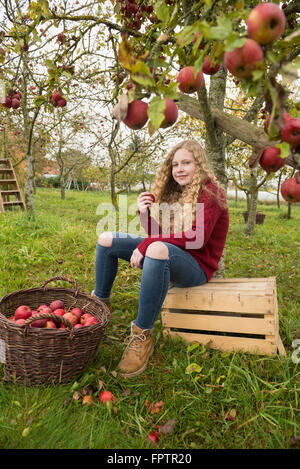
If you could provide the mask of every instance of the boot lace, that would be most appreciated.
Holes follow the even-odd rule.
[[[124,342],[127,346],[128,349],[131,349],[135,351],[136,352],[138,352],[142,342],[144,342],[147,338],[147,337],[143,332],[140,334],[133,334],[125,338]]]

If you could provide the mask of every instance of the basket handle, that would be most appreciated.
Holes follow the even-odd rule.
[[[68,282],[72,284],[74,288],[74,296],[77,296],[78,292],[78,286],[75,280],[66,277],[60,276],[57,276],[50,278],[43,283],[40,288],[41,288],[45,289],[46,285],[52,281],[56,280],[60,280]]]
[[[59,321],[59,322],[64,324],[64,326],[68,329],[70,333],[70,337],[73,336],[74,331],[74,327],[72,323],[67,319],[62,316],[57,315],[52,313],[40,313],[32,316],[25,320],[24,324],[26,332],[28,331],[28,328],[31,323],[37,320],[44,319],[49,319],[53,320],[53,322]]]

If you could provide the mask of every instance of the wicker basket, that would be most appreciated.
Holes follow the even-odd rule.
[[[80,373],[87,364],[94,358],[105,330],[111,318],[111,314],[107,305],[98,299],[78,290],[76,281],[63,277],[53,277],[44,282],[40,287],[36,288],[20,290],[4,296],[0,301],[0,359],[4,367],[4,379],[8,381],[31,386],[47,383],[54,384],[69,382]],[[7,318],[13,315],[17,307],[23,304],[35,309],[42,304],[49,304],[58,298],[64,302],[66,311],[76,306],[80,307],[85,313],[89,313],[96,317],[99,323],[75,329],[71,323],[63,317],[50,314],[38,314],[27,319],[24,325],[18,325]],[[44,318],[56,319],[65,325],[66,329],[54,329],[30,327],[30,323],[35,320]],[[61,280],[73,284],[73,289],[61,287],[46,288],[47,284],[54,280]]]

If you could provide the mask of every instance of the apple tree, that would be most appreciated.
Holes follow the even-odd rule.
[[[296,0],[281,5],[277,2],[260,3],[252,0],[117,0],[111,2],[102,0],[92,3],[65,0],[62,4],[46,0],[37,0],[29,3],[25,2],[3,2],[8,18],[14,16],[13,27],[2,36],[1,48],[19,47],[20,55],[40,37],[39,29],[58,31],[52,44],[54,57],[48,67],[49,74],[44,94],[40,95],[36,105],[43,106],[65,106],[60,89],[62,75],[57,72],[56,60],[68,67],[67,58],[87,53],[84,68],[93,74],[94,58],[111,59],[106,71],[110,75],[114,72],[117,104],[112,107],[113,101],[107,104],[117,123],[135,132],[146,127],[151,136],[170,127],[177,121],[179,112],[184,112],[204,123],[206,151],[216,174],[226,186],[227,180],[225,157],[226,148],[237,139],[251,146],[252,152],[248,165],[255,169],[266,150],[273,146],[275,157],[284,158],[284,164],[300,170],[300,135],[299,102],[293,89],[297,89],[300,43],[300,32],[297,28],[300,6]],[[229,84],[233,82],[241,94],[252,100],[249,110],[242,119],[225,111],[224,104]],[[282,183],[282,196],[291,202],[299,202],[299,176],[297,171],[291,181]],[[257,124],[257,115],[262,108],[266,115],[266,124],[264,128]],[[18,80],[18,71],[9,79]],[[94,49],[88,46],[92,43],[99,46]],[[70,68],[62,73],[73,74]]]

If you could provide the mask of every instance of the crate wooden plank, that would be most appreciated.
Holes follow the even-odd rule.
[[[274,295],[268,296],[256,293],[255,295],[249,294],[242,294],[238,292],[227,291],[211,292],[208,295],[206,291],[199,292],[198,287],[193,287],[188,289],[182,288],[172,289],[167,295],[163,304],[163,308],[172,309],[183,309],[228,312],[232,312],[254,314],[272,314],[275,310]]]
[[[277,347],[275,340],[268,340],[249,338],[234,337],[213,335],[205,334],[189,333],[169,330],[165,328],[164,333],[165,337],[169,335],[174,338],[178,336],[187,342],[198,342],[210,348],[223,350],[224,351],[228,351],[247,352],[262,355],[276,355]]]
[[[243,278],[213,278],[208,282],[209,284],[214,283],[240,283],[244,283],[248,282],[249,283],[256,282],[260,282],[264,283],[267,281],[265,280],[270,281],[274,283],[276,283],[276,277],[264,277],[254,278],[247,277]]]
[[[164,327],[182,328],[189,329],[193,329],[201,331],[208,331],[227,332],[253,334],[270,335],[275,335],[275,320],[273,315],[266,318],[253,318],[220,316],[196,314],[180,313],[162,310],[162,323]]]

